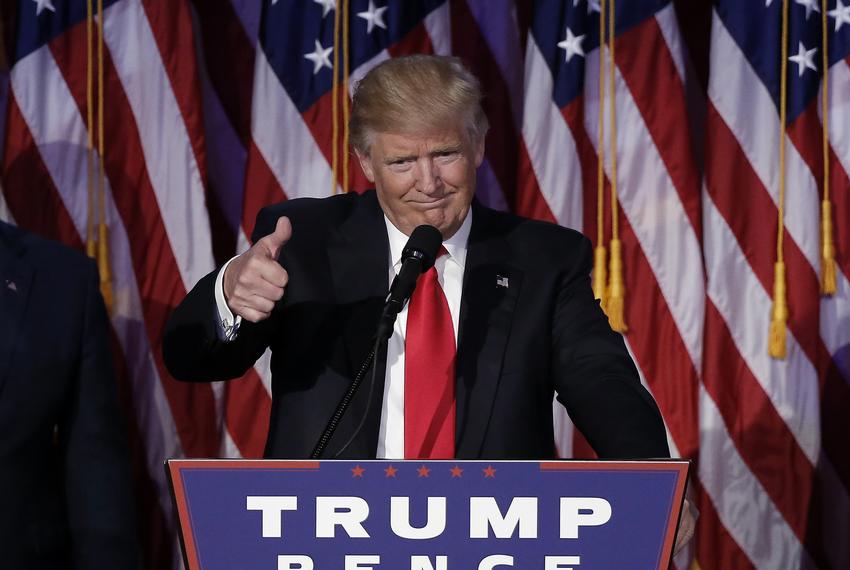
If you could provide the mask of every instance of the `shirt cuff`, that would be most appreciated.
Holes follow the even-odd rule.
[[[232,261],[239,256],[235,256],[226,262],[219,272],[216,278],[214,290],[217,312],[218,333],[220,341],[227,342],[235,340],[242,321],[242,317],[238,315],[234,315],[228,306],[224,293],[223,284],[224,273]]]

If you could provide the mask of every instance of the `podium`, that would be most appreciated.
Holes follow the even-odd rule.
[[[394,461],[168,460],[166,466],[179,518],[184,559],[187,569],[352,570],[505,570],[510,568],[551,570],[580,569],[660,569],[669,567],[689,466],[687,461]]]

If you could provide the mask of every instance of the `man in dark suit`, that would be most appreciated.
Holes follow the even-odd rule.
[[[448,255],[437,261],[437,272],[453,322],[447,333],[458,340],[450,395],[455,407],[443,417],[455,442],[443,455],[465,458],[547,458],[555,455],[551,402],[554,393],[601,457],[667,457],[665,430],[657,406],[641,384],[621,337],[612,331],[591,290],[589,278],[592,255],[591,243],[575,231],[491,210],[474,201],[476,169],[483,159],[487,120],[482,111],[477,80],[454,58],[416,56],[390,60],[373,69],[357,87],[351,117],[352,146],[376,191],[317,200],[295,200],[264,209],[257,218],[253,248],[200,281],[174,313],[165,336],[165,362],[176,378],[192,381],[220,380],[240,376],[270,346],[272,350],[273,400],[266,457],[307,457],[370,347],[391,276],[398,269],[400,245],[417,225],[430,224],[441,232]],[[366,424],[341,457],[441,457],[410,452],[401,432],[411,429],[406,421],[411,411],[406,378],[419,372],[398,364],[410,355],[403,311],[379,367],[375,387],[358,392],[325,456],[338,452],[365,413]]]
[[[130,470],[124,435],[125,425],[118,408],[115,377],[110,356],[108,321],[100,291],[96,265],[82,255],[0,221],[0,567],[11,569],[134,569],[139,567],[132,503]]]

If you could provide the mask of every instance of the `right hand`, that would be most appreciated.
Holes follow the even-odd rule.
[[[288,281],[288,273],[280,264],[277,259],[282,248],[291,237],[292,229],[288,217],[280,217],[277,222],[274,232],[257,241],[250,249],[233,260],[228,267],[223,278],[223,288],[228,307],[236,314],[249,321],[256,323],[269,317],[276,302],[282,298]]]

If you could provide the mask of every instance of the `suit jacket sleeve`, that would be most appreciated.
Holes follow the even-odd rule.
[[[190,381],[219,381],[240,377],[253,365],[266,349],[279,317],[279,302],[269,319],[256,323],[243,320],[235,340],[225,342],[219,338],[218,311],[215,300],[215,281],[220,267],[201,279],[174,311],[168,321],[163,340],[163,357],[169,371],[177,380]],[[266,208],[259,213],[252,240],[256,240],[272,232],[280,213]]]
[[[99,288],[96,266],[90,262],[86,267],[85,309],[80,357],[66,410],[58,425],[60,443],[63,447],[66,497],[75,568],[139,568],[139,552],[135,531],[130,465],[125,434],[126,423],[118,407],[117,386],[110,350],[109,323]]]
[[[582,236],[577,261],[571,271],[565,273],[560,286],[553,318],[553,367],[556,376],[555,383],[559,401],[564,404],[572,420],[601,458],[652,458],[669,456],[665,429],[656,403],[640,382],[637,371],[620,334],[613,331],[593,295],[590,280],[592,254],[591,243]]]

